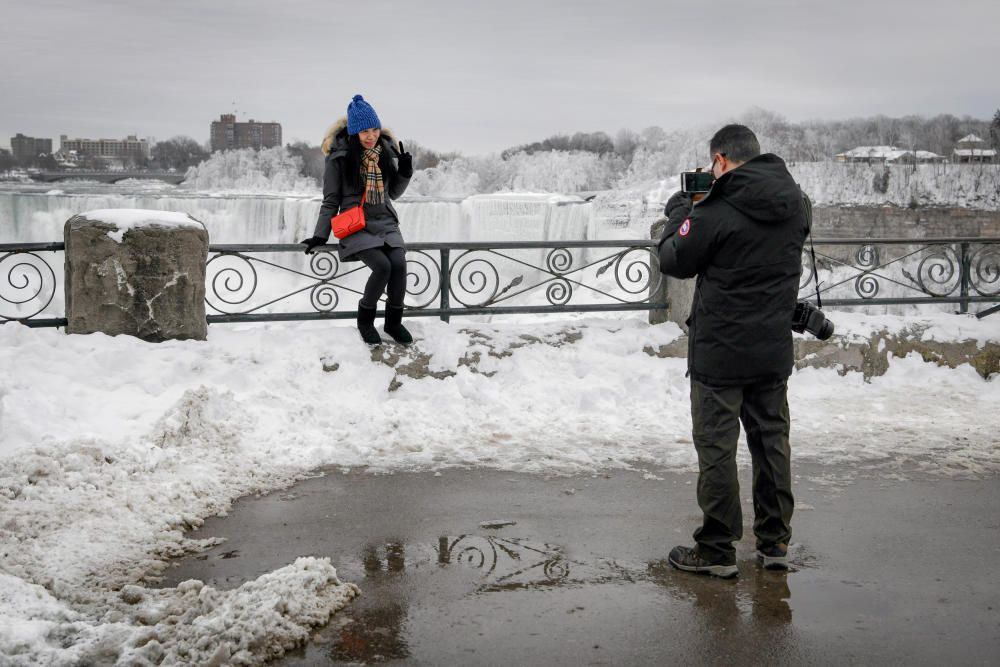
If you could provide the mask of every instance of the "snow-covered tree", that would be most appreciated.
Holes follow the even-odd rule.
[[[200,164],[187,170],[184,186],[199,190],[298,192],[315,192],[318,185],[314,179],[302,175],[302,157],[291,155],[285,147],[274,147],[258,151],[252,148],[217,152]]]

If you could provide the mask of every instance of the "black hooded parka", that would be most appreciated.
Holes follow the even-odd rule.
[[[688,371],[693,379],[712,386],[743,385],[790,376],[793,366],[792,322],[802,267],[802,250],[810,227],[802,194],[780,157],[763,153],[718,178],[705,198],[692,207],[688,216],[672,216],[657,247],[661,272],[677,278],[697,277],[689,324]]]

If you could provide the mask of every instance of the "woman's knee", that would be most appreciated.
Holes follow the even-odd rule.
[[[405,272],[407,263],[406,261],[405,254],[401,249],[397,249],[399,252],[393,252],[387,255],[393,273],[400,272]]]
[[[371,271],[375,275],[382,277],[388,277],[393,267],[388,257],[378,250],[366,251],[360,254],[361,258]]]

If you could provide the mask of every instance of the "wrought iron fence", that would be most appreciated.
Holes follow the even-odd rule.
[[[665,309],[668,303],[649,299],[661,277],[650,260],[656,242],[647,240],[592,241],[415,243],[407,244],[407,316],[436,316],[446,321],[453,315],[619,311]],[[304,257],[302,244],[210,246],[206,295],[209,323],[354,318],[354,305],[338,310],[342,303],[361,295],[368,272],[361,262],[342,263],[335,252],[336,246],[323,246],[312,256]],[[282,289],[262,288],[261,271],[269,271]],[[299,312],[288,312],[277,304],[300,304]],[[278,261],[286,253],[294,253],[291,261]]]
[[[410,316],[435,316],[445,320],[457,315],[532,313],[646,311],[667,308],[653,254],[655,240],[611,240],[599,241],[488,242],[478,243],[409,243],[406,305]],[[799,297],[816,301],[817,283],[823,306],[865,306],[903,304],[954,304],[963,314],[978,304],[990,304],[976,313],[980,318],[1000,310],[1000,238],[877,239],[815,239],[816,273],[806,246]],[[343,263],[336,257],[336,246],[323,246],[315,255],[305,256],[301,244],[211,245],[207,267],[206,302],[209,323],[354,318],[355,298],[359,298],[368,272],[362,263]],[[62,262],[51,261],[49,253],[64,252],[64,243],[0,244],[0,322],[17,321],[33,327],[65,326],[62,314]]]
[[[928,304],[958,304],[958,312],[967,313],[972,304],[987,303],[996,304],[1000,299],[1000,238],[955,238],[912,239],[902,238],[876,239],[851,238],[837,239],[816,239],[816,272],[806,247],[800,291],[800,297],[815,300],[818,285],[819,298],[825,306],[850,306]],[[997,312],[1000,308],[994,306],[976,313],[981,317]]]

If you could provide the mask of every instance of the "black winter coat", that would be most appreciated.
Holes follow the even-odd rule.
[[[398,166],[399,152],[397,143],[388,132],[383,131],[380,140],[382,148],[379,165],[384,181],[387,215],[373,218],[366,216],[366,228],[337,241],[339,245],[338,254],[341,261],[358,261],[357,253],[365,249],[381,247],[385,244],[395,247],[405,247],[399,227],[399,217],[391,201],[400,197],[406,190],[412,173],[401,174]],[[363,192],[363,184],[353,185],[347,182],[345,171],[347,167],[347,135],[345,118],[333,127],[324,142],[324,148],[330,148],[325,163],[323,192],[324,196],[313,235],[327,240],[331,235],[331,218],[339,213],[360,205]]]
[[[804,242],[810,228],[801,192],[782,160],[774,154],[763,154],[719,177],[706,197],[691,208],[689,214],[673,212],[657,248],[661,271],[676,278],[698,277],[689,320],[688,371],[693,378],[709,385],[735,385],[788,377],[794,365],[791,324],[797,298]]]

